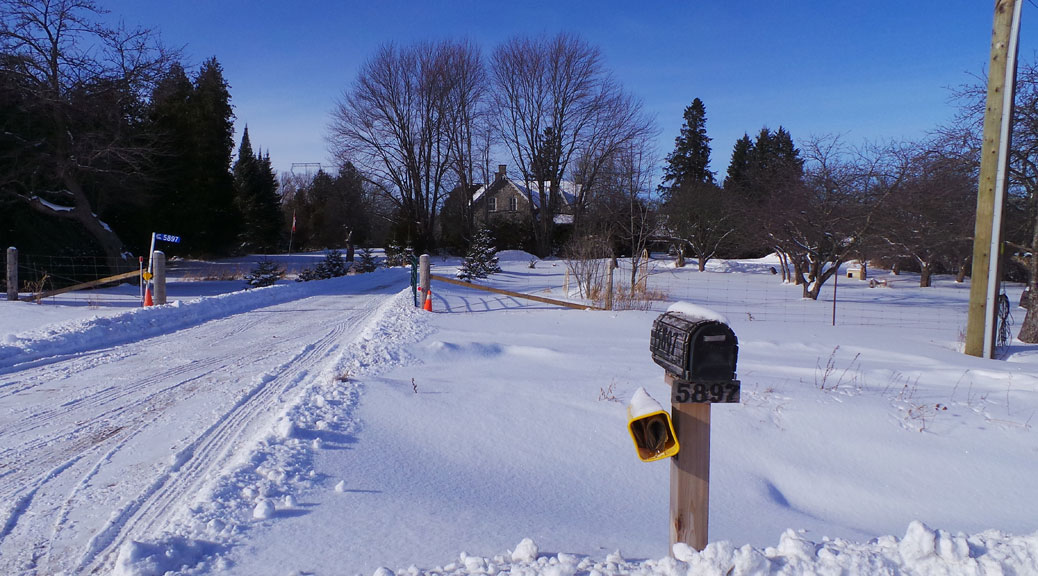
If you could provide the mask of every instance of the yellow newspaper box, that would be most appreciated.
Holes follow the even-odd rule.
[[[649,462],[671,457],[677,454],[680,449],[669,413],[641,387],[634,394],[628,408],[628,429],[636,448],[639,458],[645,462]]]

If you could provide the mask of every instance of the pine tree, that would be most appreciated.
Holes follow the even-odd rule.
[[[277,194],[277,182],[270,161],[269,154],[265,156],[258,156],[253,152],[247,126],[244,131],[236,162],[234,166],[234,180],[236,195],[236,204],[242,219],[242,227],[239,240],[242,248],[249,251],[273,251],[279,243],[283,221],[280,210],[280,200]]]
[[[233,146],[233,118],[228,87],[216,58],[204,62],[193,82],[189,81],[182,66],[174,63],[153,91],[148,116],[157,135],[160,151],[151,189],[156,201],[150,227],[183,236],[185,249],[196,254],[217,254],[229,251],[237,235],[239,219],[234,203],[234,184],[230,171]]]
[[[728,191],[736,190],[746,185],[749,178],[749,160],[753,145],[752,141],[746,133],[734,145],[726,177],[723,184],[724,189]]]
[[[456,276],[460,279],[470,282],[474,278],[487,278],[490,274],[501,272],[492,235],[488,229],[484,228],[479,231],[471,243],[469,251]]]
[[[752,197],[761,198],[799,179],[803,174],[803,160],[794,144],[790,133],[781,127],[774,132],[765,127],[761,129],[753,142],[746,134],[735,144],[724,185],[726,191],[738,193]]]
[[[233,148],[233,113],[230,103],[229,85],[224,78],[222,68],[214,57],[203,64],[196,78],[190,105],[194,126],[192,148],[188,151],[193,171],[188,212],[183,225],[193,230],[182,234],[198,252],[221,253],[229,250],[237,237],[240,223],[234,200],[234,182],[230,171]]]
[[[260,287],[269,286],[274,284],[285,275],[285,270],[275,262],[267,259],[264,259],[256,263],[256,267],[243,277],[249,287]]]
[[[684,183],[713,183],[714,175],[709,169],[710,155],[711,149],[709,145],[711,140],[706,133],[706,117],[705,106],[699,98],[695,98],[691,104],[684,111],[684,121],[679,135],[675,140],[675,149],[667,156],[660,191],[666,194],[681,187]]]
[[[192,189],[193,168],[189,152],[193,148],[195,127],[190,106],[194,88],[181,64],[173,64],[152,92],[150,118],[158,139],[158,146],[161,162],[156,163],[156,172],[152,189],[155,199],[154,209],[149,219],[152,228],[194,239],[194,230],[186,228],[191,219]]]
[[[377,268],[377,263],[375,257],[370,248],[365,247],[361,250],[359,267],[360,271],[366,273],[375,271]]]

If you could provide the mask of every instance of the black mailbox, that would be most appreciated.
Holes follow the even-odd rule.
[[[735,381],[738,350],[738,341],[730,327],[723,322],[695,317],[676,312],[667,312],[654,320],[650,342],[650,348],[653,360],[679,379],[691,382],[716,382]]]

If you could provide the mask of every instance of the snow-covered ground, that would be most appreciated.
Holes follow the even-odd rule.
[[[40,304],[0,302],[0,573],[9,574],[414,574],[800,574],[1037,574],[1038,568],[1038,448],[1033,427],[1038,404],[1038,346],[1013,343],[1003,360],[980,360],[960,353],[969,288],[939,277],[936,288],[917,288],[912,277],[881,274],[887,288],[841,278],[834,325],[831,287],[817,303],[802,301],[799,288],[780,284],[766,261],[710,263],[707,273],[655,261],[649,288],[667,297],[647,311],[574,311],[433,282],[433,314],[414,308],[406,269],[240,292],[241,282],[172,281],[169,306],[134,308],[135,286],[70,295]],[[640,387],[665,404],[669,393],[647,349],[651,322],[675,299],[724,313],[739,338],[742,403],[712,407],[710,544],[704,552],[668,547],[669,462],[640,463],[626,429],[626,401]],[[556,298],[579,299],[565,290],[565,264],[507,252],[489,285]],[[458,262],[433,259],[434,272],[450,276]]]

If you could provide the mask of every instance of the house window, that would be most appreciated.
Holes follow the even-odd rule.
[[[497,210],[497,203],[496,198],[489,198],[488,201],[488,208],[490,212],[496,212]]]
[[[517,210],[518,201],[517,197],[513,196],[509,199],[509,210],[513,212]]]

